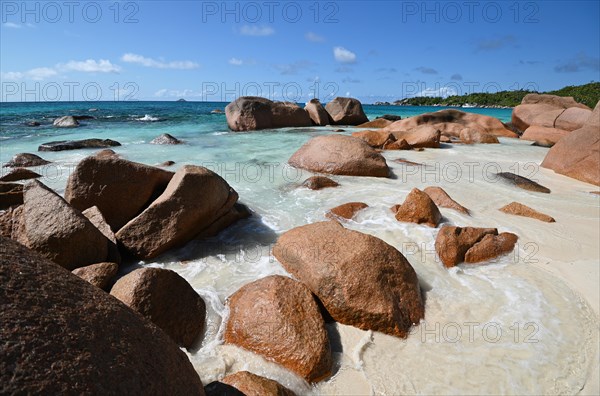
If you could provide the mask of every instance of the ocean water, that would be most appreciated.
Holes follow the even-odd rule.
[[[581,391],[598,358],[598,320],[593,308],[567,282],[544,270],[548,267],[599,263],[600,197],[588,193],[595,188],[538,167],[548,150],[514,139],[501,139],[501,145],[447,145],[437,150],[383,152],[395,176],[387,179],[333,176],[342,186],[317,192],[298,187],[311,173],[287,166],[287,159],[306,141],[316,135],[332,133],[331,128],[293,128],[243,133],[229,133],[224,114],[211,114],[212,109],[224,109],[225,103],[159,102],[46,103],[1,104],[0,162],[5,163],[17,152],[36,152],[39,143],[65,139],[110,138],[123,144],[113,149],[124,158],[149,164],[175,161],[172,171],[187,163],[209,167],[225,178],[254,214],[211,239],[192,242],[150,261],[135,264],[169,268],[181,274],[204,297],[208,308],[206,336],[188,354],[205,384],[243,368],[278,381],[300,394],[572,394]],[[327,209],[351,201],[362,201],[370,206],[344,226],[377,236],[401,250],[416,270],[426,297],[425,319],[406,340],[335,324],[327,326],[334,342],[334,376],[311,386],[290,372],[247,351],[222,343],[223,325],[227,318],[226,298],[244,284],[271,274],[288,275],[270,252],[279,234],[303,224],[324,220]],[[441,208],[446,224],[493,227],[516,233],[520,240],[514,252],[483,266],[461,266],[446,271],[433,252],[437,229],[396,221],[388,208],[402,201],[413,187],[421,188],[431,185],[442,186],[452,197],[472,211],[472,216]],[[69,174],[78,161],[97,150],[38,153],[54,163],[36,169],[44,182],[62,194]],[[518,173],[551,188],[552,194],[539,194],[511,188],[492,175],[500,170]],[[551,224],[504,214],[497,209],[515,200],[555,217],[558,222]],[[364,106],[369,119],[382,114],[415,115],[441,108]],[[53,118],[64,115],[94,115],[76,129],[58,129],[51,126]],[[186,143],[178,146],[156,146],[148,143],[161,133],[170,133]],[[510,109],[464,109],[509,121]],[[400,158],[427,165],[411,166],[393,161]],[[40,127],[23,126],[26,121],[39,121]]]

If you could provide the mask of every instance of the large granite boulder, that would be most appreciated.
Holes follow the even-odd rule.
[[[600,103],[599,101],[593,112],[583,127],[572,132],[558,141],[549,151],[541,165],[542,167],[554,170],[555,172],[589,183],[600,186]]]
[[[289,161],[292,166],[314,172],[338,175],[388,177],[389,170],[384,157],[359,138],[341,135],[326,135],[314,137],[293,154]]]
[[[511,122],[514,126],[522,131],[526,131],[530,126],[534,125],[571,131],[580,127],[582,122],[589,117],[590,109],[586,106],[577,102],[571,97],[563,97],[545,94],[528,94],[523,99],[521,103],[513,109]],[[566,112],[566,110],[571,108],[579,109]],[[557,120],[562,117],[561,121]],[[589,115],[586,118],[585,114]]]
[[[409,131],[399,131],[391,132],[398,142],[404,140],[412,147],[419,148],[440,148],[440,143],[441,131],[436,127],[429,125],[420,125]],[[389,133],[389,131],[384,128],[381,133]]]
[[[299,375],[310,382],[316,382],[329,376],[332,369],[332,360],[329,342],[324,322],[315,299],[308,288],[301,283],[283,276],[273,275],[245,285],[228,298],[230,313],[224,335],[225,342],[237,345],[278,363]]]
[[[462,130],[468,128],[478,131],[483,134],[487,134],[502,137],[517,137],[518,135],[510,130],[499,120],[493,117],[472,113],[468,113],[453,109],[447,109],[411,117],[395,122],[383,129],[384,131],[393,132],[409,132],[422,125],[429,125],[440,131],[442,135],[455,137],[459,137]]]
[[[158,268],[140,268],[119,279],[111,289],[110,294],[117,298],[134,310],[159,327],[179,345],[188,348],[192,347],[199,339],[203,331],[206,312],[206,307],[204,301],[195,291],[189,283],[174,271]]]
[[[72,270],[79,267],[106,261],[108,256],[108,240],[85,216],[53,191],[38,181],[33,181],[25,186],[23,209],[19,221],[17,232],[13,232],[13,238],[26,246],[67,269]]]
[[[327,103],[325,108],[331,118],[333,124],[338,125],[358,125],[363,124],[369,121],[363,110],[361,102],[353,98],[337,97]]]
[[[119,229],[151,203],[154,198],[162,193],[173,176],[173,173],[162,169],[129,161],[112,156],[104,157],[90,156],[81,161],[70,176],[68,180],[65,192],[65,199],[74,207],[82,211],[96,205],[114,232]]]
[[[414,187],[407,196],[403,204],[397,205],[392,209],[395,213],[395,217],[398,221],[407,222],[411,222],[419,224],[424,224],[435,228],[440,223],[442,216],[438,208],[428,194]]]
[[[308,114],[313,124],[317,126],[324,126],[329,125],[332,123],[329,115],[319,100],[315,98],[310,100],[305,106],[305,110]]]
[[[373,330],[400,337],[407,337],[412,326],[418,323],[424,316],[424,306],[416,273],[404,256],[392,246],[377,238],[370,235],[347,229],[337,222],[330,221],[311,224],[295,228],[283,234],[277,242],[273,250],[274,255],[288,271],[307,286],[320,300],[333,319],[341,323],[354,326],[364,330]]]
[[[12,182],[26,180],[33,179],[41,177],[41,175],[35,172],[28,169],[19,167],[13,169],[9,172],[0,177],[0,182]]]
[[[42,158],[37,155],[29,153],[20,153],[14,155],[10,161],[3,165],[3,167],[28,167],[43,166],[52,162],[46,160]]]
[[[116,234],[117,239],[128,252],[141,259],[148,259],[153,258],[170,249],[182,245],[211,227],[215,223],[232,211],[238,199],[238,194],[230,187],[226,181],[217,174],[203,167],[187,165],[177,171],[162,194],[151,203],[148,207],[122,227]]]
[[[167,394],[204,395],[201,381],[187,356],[158,328],[103,291],[91,285],[39,255],[11,240],[0,238],[0,315],[2,322],[0,329],[0,394]]]
[[[521,137],[522,140],[534,141],[540,144],[549,145],[551,146],[557,143],[561,139],[571,133],[565,130],[549,127],[534,125],[530,125],[525,131]]]
[[[225,110],[228,126],[233,131],[245,131],[275,128],[294,127],[304,127],[311,126],[312,122],[308,112],[291,102],[275,102],[265,98],[248,96],[244,96],[237,99],[229,104]]]

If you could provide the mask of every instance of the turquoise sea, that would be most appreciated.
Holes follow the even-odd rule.
[[[575,394],[582,388],[597,356],[597,323],[592,308],[562,279],[545,270],[598,262],[597,242],[600,238],[598,197],[589,193],[590,186],[539,167],[548,150],[517,139],[500,138],[500,144],[452,145],[421,151],[383,151],[394,178],[332,176],[341,186],[315,192],[299,186],[311,173],[287,166],[288,158],[313,136],[330,133],[339,127],[292,128],[238,133],[229,132],[224,114],[211,114],[212,110],[224,110],[226,103],[184,102],[73,102],[65,103],[0,103],[0,163],[6,163],[15,153],[34,152],[53,163],[32,169],[44,176],[40,180],[62,195],[70,172],[82,158],[99,150],[81,150],[36,153],[38,145],[49,141],[107,137],[123,144],[113,149],[123,158],[152,165],[174,160],[173,171],[185,164],[204,165],[222,175],[253,213],[209,240],[195,241],[152,260],[123,266],[122,273],[138,265],[170,268],[184,277],[205,300],[207,307],[206,335],[187,354],[205,384],[236,371],[247,370],[276,380],[299,394]],[[334,376],[312,386],[284,368],[249,352],[223,342],[223,328],[228,316],[226,299],[244,284],[272,274],[287,274],[271,253],[272,245],[285,230],[323,220],[328,209],[354,200],[370,205],[344,226],[380,238],[401,251],[416,270],[426,299],[425,319],[406,340],[335,323],[327,325],[337,344],[333,345]],[[451,197],[471,210],[471,216],[448,209],[441,209],[445,224],[497,228],[520,236],[515,252],[482,266],[459,266],[447,271],[435,256],[434,242],[439,229],[396,221],[389,207],[403,202],[410,190],[434,185],[444,188]],[[489,175],[499,171],[516,172],[552,189],[552,194],[533,193],[502,184]],[[513,201],[524,203],[558,219],[550,225],[531,219],[503,214],[497,209]],[[442,109],[438,107],[367,106],[363,106],[370,120],[385,113],[406,117]],[[53,128],[51,121],[63,115],[93,116],[74,129]],[[151,145],[151,139],[166,132],[185,142],[174,146]],[[493,116],[509,122],[511,109],[468,109],[463,110]],[[397,159],[418,162],[426,166],[410,166]],[[24,125],[32,120],[41,123],[36,128]],[[354,129],[344,126],[347,135]],[[0,168],[1,175],[10,168]]]

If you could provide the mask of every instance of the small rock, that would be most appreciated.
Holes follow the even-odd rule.
[[[185,279],[173,271],[165,269],[148,267],[138,269],[119,279],[112,288],[110,294],[117,298],[134,310],[159,327],[179,345],[186,348],[192,347],[199,339],[203,331],[206,312],[205,303]]]
[[[440,187],[436,187],[430,186],[423,190],[433,201],[438,207],[441,207],[453,209],[465,214],[469,215],[470,213],[468,209],[459,204],[450,197],[445,190]]]
[[[499,209],[501,211],[505,213],[510,214],[521,216],[534,218],[546,222],[555,222],[555,219],[545,214],[539,212],[527,206],[517,202],[513,202]]]
[[[368,205],[364,203],[360,202],[352,202],[343,204],[331,209],[326,215],[327,218],[334,219],[337,217],[347,219],[352,219],[356,214],[358,212],[363,209],[368,207]]]
[[[345,132],[345,130],[343,129],[335,129],[331,132]]]
[[[324,188],[336,187],[340,185],[333,180],[327,177],[323,176],[311,176],[302,183],[302,187],[303,186],[312,190],[320,190]]]
[[[107,139],[95,139],[74,140],[70,141],[57,141],[45,143],[38,147],[38,151],[60,151],[80,149],[93,148],[104,148],[108,147],[121,146],[119,142],[113,140]]]
[[[403,204],[394,207],[395,211],[395,217],[398,221],[407,222],[411,222],[419,224],[424,224],[435,228],[440,222],[442,218],[438,208],[429,195],[418,189],[413,188],[405,200]]]
[[[394,122],[397,121],[401,120],[402,118],[401,116],[395,115],[386,114],[386,115],[376,117],[376,119],[383,119]]]
[[[247,371],[242,371],[234,374],[227,375],[217,384],[224,385],[228,385],[241,392],[240,395],[253,396],[294,396],[294,393],[277,382],[254,374]],[[235,396],[226,391],[217,392],[218,388],[211,392],[211,389],[216,386],[211,383],[205,387],[207,396]]]
[[[412,150],[413,148],[405,139],[401,139],[395,141],[391,143],[388,143],[383,146],[383,149],[388,150]]]
[[[156,166],[161,167],[169,167],[175,164],[175,163],[176,162],[168,160],[170,161],[166,161],[162,163],[156,165]]]
[[[165,145],[175,145],[183,143],[183,142],[169,134],[163,134],[151,140],[150,144]]]
[[[117,263],[106,262],[100,263],[78,268],[72,271],[72,273],[93,285],[103,290],[107,291],[107,288],[112,280],[116,275],[118,271],[118,267]]]
[[[211,111],[211,114],[223,114],[224,112],[223,110],[219,109],[215,109]]]
[[[550,193],[551,190],[527,178],[508,172],[502,172],[496,174],[506,181],[513,185],[517,187],[525,190],[543,193]]]
[[[114,157],[118,158],[118,155],[114,150],[110,149],[104,149],[99,151],[92,155],[98,158],[105,158]]]
[[[27,180],[41,177],[41,175],[37,173],[27,169],[23,168],[15,168],[0,178],[0,182],[10,182],[23,180]]]
[[[79,126],[79,123],[75,117],[71,116],[65,116],[55,119],[53,123],[54,127],[67,128],[71,128]]]
[[[34,154],[26,153],[20,153],[13,156],[11,160],[2,167],[28,167],[43,166],[52,162],[45,160],[38,156]]]
[[[30,122],[26,122],[25,125],[31,127],[36,127],[42,125],[39,122],[35,121],[28,121]]]
[[[505,232],[498,235],[486,234],[483,239],[468,250],[465,255],[465,263],[476,263],[486,261],[510,252],[513,250],[518,238],[515,234]]]
[[[6,209],[12,206],[17,206],[23,204],[23,186],[22,184],[7,182],[0,182],[0,210]]]

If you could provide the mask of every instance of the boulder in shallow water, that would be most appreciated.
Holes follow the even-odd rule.
[[[377,118],[377,119],[361,124],[356,127],[361,128],[372,128],[376,129],[379,128],[383,128],[393,123],[392,122],[392,121],[382,118]]]
[[[304,108],[308,113],[313,125],[320,126],[325,126],[331,124],[331,119],[329,115],[321,103],[318,99],[312,99],[307,103]]]
[[[306,111],[294,103],[286,102],[274,102],[268,99],[259,97],[244,96],[239,98],[227,105],[225,111],[229,128],[233,131],[244,131],[274,128],[295,127],[307,127],[312,125],[311,119]]]
[[[333,180],[327,177],[323,176],[311,176],[302,183],[302,187],[303,186],[312,190],[320,190],[326,188],[337,187],[340,185]]]
[[[441,228],[437,236],[435,243],[435,248],[438,255],[444,266],[448,268],[453,267],[463,262],[473,263],[488,260],[512,251],[517,240],[517,236],[510,233],[503,233],[499,235],[496,228],[459,227],[446,225]]]
[[[44,159],[34,154],[28,153],[20,153],[14,155],[10,161],[6,163],[3,167],[29,167],[42,166],[51,163],[51,162]]]
[[[162,193],[173,176],[173,173],[162,169],[121,159],[117,157],[101,157],[92,156],[82,159],[68,179],[64,198],[74,207],[81,211],[96,205],[113,231],[117,230],[138,214],[151,203],[153,199]]]
[[[480,143],[487,144],[495,144],[499,143],[498,139],[496,136],[488,134],[484,134],[476,130],[469,128],[464,128],[460,133],[460,139],[463,143],[468,144]]]
[[[0,387],[3,394],[163,394],[204,395],[202,383],[189,359],[166,334],[153,324],[145,320],[111,296],[16,242],[0,237],[0,315],[2,322],[0,333],[2,356],[0,375]]]
[[[204,328],[206,309],[204,301],[195,291],[188,282],[175,272],[170,270],[158,268],[140,268],[119,279],[112,288],[110,293],[134,310],[159,327],[179,345],[188,349],[198,342]]]
[[[106,291],[111,282],[118,272],[118,264],[110,262],[106,262],[102,263],[99,263],[88,266],[78,268],[72,271],[73,274],[95,286]]]
[[[71,116],[63,116],[58,118],[53,121],[53,126],[55,127],[66,128],[70,128],[77,127],[80,125],[78,121],[75,117]]]
[[[428,194],[416,188],[413,188],[406,198],[403,204],[394,207],[395,216],[396,220],[404,222],[411,222],[419,224],[424,224],[435,228],[440,222],[442,218],[440,211]]]
[[[153,258],[172,248],[181,246],[211,227],[215,223],[232,211],[238,199],[238,194],[226,181],[217,174],[203,167],[187,165],[179,169],[170,181],[163,193],[151,203],[148,207],[122,227],[116,234],[117,239],[128,252],[141,259],[148,259]]]
[[[392,246],[373,236],[344,228],[341,224],[335,221],[328,221],[298,227],[284,233],[278,240],[273,250],[274,255],[287,271],[302,282],[317,296],[333,319],[341,323],[357,327],[364,330],[373,330],[400,337],[408,337],[411,326],[418,324],[424,316],[424,308],[419,283],[415,271],[403,255]]]
[[[366,131],[352,132],[352,137],[355,137],[365,141],[368,145],[374,148],[384,148],[384,146],[389,145],[396,141],[396,137],[392,134],[388,132],[384,132],[376,130],[368,130]]]
[[[469,210],[458,203],[449,196],[445,190],[440,187],[429,186],[431,187],[426,187],[423,191],[427,194],[438,207],[448,208],[453,209],[465,214],[470,214]]]
[[[329,210],[329,211],[325,216],[331,219],[341,218],[346,219],[351,219],[360,211],[368,207],[368,205],[364,203],[360,202],[351,202],[344,204],[340,205]]]
[[[119,142],[113,140],[107,139],[98,139],[94,138],[92,139],[77,140],[65,141],[57,141],[45,143],[38,147],[38,151],[62,151],[79,149],[98,148],[105,148],[109,147],[122,146]]]
[[[401,131],[392,132],[392,134],[398,141],[405,140],[411,147],[420,148],[440,148],[440,142],[441,132],[437,128],[427,125],[423,125],[406,132],[399,132]],[[383,133],[390,133],[384,127]]]
[[[299,375],[309,382],[316,382],[329,376],[332,369],[332,359],[328,336],[325,328],[325,324],[313,295],[305,285],[290,278],[274,274],[245,285],[228,298],[230,313],[226,326],[224,336],[224,342],[237,345],[278,363]]]
[[[333,125],[358,125],[363,124],[369,121],[364,112],[361,102],[353,98],[341,97],[337,97],[326,104],[325,108],[331,118]]]
[[[360,139],[353,137],[341,135],[326,135],[314,137],[293,154],[289,161],[292,166],[314,172],[338,175],[362,176],[388,177],[389,169],[383,156]]]
[[[162,134],[155,138],[150,142],[150,144],[163,145],[173,145],[182,144],[183,142],[169,134],[165,133],[167,134]]]

